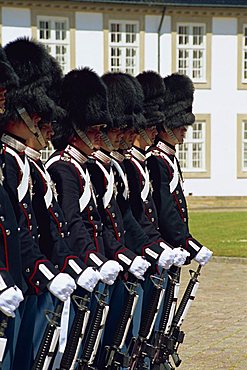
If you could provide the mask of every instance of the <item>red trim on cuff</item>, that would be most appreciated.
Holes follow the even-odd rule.
[[[119,257],[117,257],[118,255],[119,254],[129,249],[125,247],[115,252],[114,257],[117,258]]]
[[[74,259],[79,259],[78,256],[67,256],[65,259],[63,266],[60,271],[61,272],[63,272],[67,266],[68,265],[68,261],[71,259],[76,260]]]
[[[36,273],[38,268],[39,264],[46,262],[50,262],[47,259],[45,260],[39,260],[35,262],[34,270],[32,274],[28,280],[28,281],[30,284],[30,285],[34,287],[36,295],[37,293],[38,295],[39,289],[40,291],[39,287],[38,287],[34,284],[33,284],[31,280],[32,280]]]

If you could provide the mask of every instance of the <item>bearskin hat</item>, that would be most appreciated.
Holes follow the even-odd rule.
[[[165,91],[165,86],[162,77],[157,73],[153,71],[147,71],[140,74],[136,77],[140,84],[142,88],[144,96],[144,105],[143,103],[144,113],[143,111],[146,121],[146,125],[149,126],[158,125],[162,123],[165,119],[164,115],[161,111],[161,107],[163,106],[163,99]]]
[[[164,82],[166,89],[164,96],[164,100],[163,111],[165,115],[165,126],[170,129],[177,128],[186,125],[192,125],[195,121],[195,117],[193,113],[192,114],[192,109],[194,90],[193,82],[191,80],[188,76],[175,73],[164,78]]]
[[[22,87],[28,85],[34,88],[37,86],[43,86],[49,88],[52,84],[51,74],[52,70],[51,57],[46,49],[44,45],[32,39],[26,37],[22,37],[8,43],[4,48],[7,57],[12,66],[19,78],[21,88]]]
[[[69,124],[73,123],[77,128],[84,131],[91,126],[102,124],[111,125],[111,117],[109,112],[106,86],[102,79],[92,70],[86,67],[85,68],[73,70],[66,75],[63,80],[61,92],[61,105],[66,111],[67,118],[69,119]]]
[[[132,75],[127,74],[128,78],[130,79],[131,83],[133,86],[135,91],[134,100],[134,128],[135,128],[137,132],[139,129],[143,129],[147,127],[147,122],[143,114],[144,112],[144,96],[142,88],[139,82],[136,77],[130,76]]]
[[[31,88],[27,86],[19,90],[13,89],[6,94],[6,109],[1,122],[3,126],[10,120],[16,120],[20,119],[17,109],[24,107],[29,115],[32,116],[35,112],[40,116],[43,121],[50,122],[56,120],[58,116],[62,115],[60,110],[56,105],[53,100],[46,96],[44,89],[41,87]]]
[[[134,121],[134,110],[135,90],[131,82],[128,74],[120,72],[108,72],[102,76],[102,78],[107,87],[108,94],[109,108],[110,112],[113,122],[113,128],[120,128],[133,127]]]
[[[18,77],[7,59],[6,55],[2,47],[0,47],[0,86],[1,88],[5,88],[8,90],[18,87],[19,81]]]
[[[57,102],[59,96],[62,78],[62,70],[55,58],[50,55],[44,45],[37,41],[25,37],[21,37],[7,44],[4,48],[7,57],[19,79],[19,89],[15,93],[8,96],[8,100],[14,100],[10,103],[13,104],[22,103],[29,113],[33,110],[30,105],[31,104],[38,109],[39,114],[47,117],[47,111],[45,108],[46,104],[49,107],[48,112],[53,105],[54,113],[48,116],[53,119],[63,114],[62,109],[51,101]],[[36,97],[35,94],[37,94],[37,101],[35,101]],[[32,95],[34,99],[30,99]]]

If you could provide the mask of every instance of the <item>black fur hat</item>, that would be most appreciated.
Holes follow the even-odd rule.
[[[8,59],[19,78],[20,83],[20,87],[24,87],[27,85],[33,88],[42,86],[45,90],[48,96],[56,101],[60,92],[62,77],[63,75],[62,70],[59,64],[53,56],[51,56],[43,44],[33,39],[30,39],[26,37],[21,37],[7,44],[4,49]]]
[[[34,40],[27,37],[20,37],[15,40],[8,43],[4,48],[7,57],[12,66],[19,78],[21,88],[27,85],[34,87],[43,85],[44,87],[51,86],[52,82],[51,75],[51,57],[46,49],[44,45]]]
[[[163,99],[165,91],[165,87],[164,82],[161,76],[157,72],[151,71],[147,71],[137,75],[137,79],[141,85],[143,91],[144,97],[144,115],[147,121],[146,125],[148,126],[159,125],[163,122],[165,118],[163,113],[161,112],[161,108],[163,105]]]
[[[192,112],[192,108],[194,92],[194,88],[193,83],[189,77],[185,75],[174,73],[164,78],[166,89],[164,96],[164,102],[163,109],[165,116],[165,126],[170,129],[177,128],[186,125],[192,125],[195,121],[195,117]]]
[[[128,74],[119,72],[108,72],[102,76],[102,80],[103,80],[107,87],[108,96],[109,108],[113,123],[113,128],[133,127],[134,121],[134,113],[135,103],[134,105],[135,97],[135,90],[131,81]]]
[[[101,78],[92,70],[86,67],[85,68],[72,70],[64,77],[61,92],[61,106],[65,109],[67,117],[67,121],[70,127],[72,123],[79,129],[83,131],[87,129],[88,127],[101,124],[111,125],[112,120],[109,112],[107,96],[107,89],[105,84]]]
[[[4,48],[4,50],[9,61],[19,79],[19,90],[7,95],[8,110],[13,109],[17,105],[23,105],[29,113],[34,112],[34,106],[41,117],[46,117],[46,119],[56,119],[64,113],[62,109],[53,102],[58,101],[58,96],[60,92],[60,88],[62,79],[62,71],[58,63],[48,52],[44,45],[37,41],[26,37],[21,37],[7,44]],[[6,114],[6,119],[16,117],[16,112],[8,111]],[[52,107],[53,112],[49,112]]]
[[[134,127],[137,131],[140,129],[145,129],[147,126],[147,122],[144,116],[144,96],[143,92],[142,87],[136,77],[134,77],[128,74],[129,75],[127,75],[130,80],[132,85],[133,85],[135,91],[134,100]]]
[[[56,105],[53,100],[46,96],[44,89],[41,87],[31,88],[27,86],[21,90],[17,89],[13,89],[6,94],[6,110],[2,118],[1,124],[4,126],[9,120],[16,120],[20,119],[17,109],[24,107],[31,117],[36,112],[41,118],[41,119],[47,122],[50,122],[57,119],[57,117],[61,115],[61,111]]]
[[[2,47],[0,45],[0,86],[1,88],[5,88],[8,90],[18,87],[19,81],[18,77],[7,59],[6,55]]]

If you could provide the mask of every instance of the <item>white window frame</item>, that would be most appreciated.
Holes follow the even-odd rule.
[[[51,55],[55,57],[58,61],[60,64],[62,68],[64,73],[65,73],[69,72],[70,68],[70,38],[69,23],[69,19],[65,17],[45,16],[37,16],[37,40],[45,45],[48,49]],[[40,22],[43,22],[50,22],[51,25],[50,30],[50,34],[51,32],[50,38],[46,39],[40,38]],[[63,22],[65,23],[65,27],[66,37],[64,40],[59,40],[56,38],[56,34],[55,23],[57,22]],[[66,53],[64,54],[65,60],[64,64],[61,62],[57,56],[56,47],[65,47],[66,49]]]
[[[242,60],[241,77],[241,82],[243,83],[247,83],[247,24],[243,24],[243,28],[242,30],[243,34],[242,41]]]
[[[181,73],[188,75],[192,79],[194,83],[203,83],[207,82],[206,79],[207,67],[206,62],[207,64],[207,44],[206,27],[206,23],[196,23],[182,22],[178,22],[176,26],[177,26],[176,39],[176,65],[177,63],[176,70]],[[198,78],[193,77],[193,63],[195,60],[193,57],[193,51],[200,51],[203,53],[202,62],[202,66],[201,70],[202,76]],[[201,45],[193,45],[193,27],[202,27],[203,31],[202,35],[203,41]],[[180,27],[189,27],[188,38],[188,43],[184,44],[179,44],[179,37],[180,39],[179,30]],[[188,53],[188,59],[187,57],[188,64],[184,67],[179,67],[179,61],[180,63],[179,54],[180,50]]]
[[[187,131],[185,141],[184,139],[184,144],[179,145],[178,148],[178,156],[180,163],[181,168],[184,173],[187,172],[201,172],[206,171],[206,123],[203,121],[197,121],[191,126],[189,126]],[[200,155],[200,159],[201,163],[200,167],[194,167],[193,164],[194,159],[193,157],[193,153],[195,153],[193,149],[193,144],[200,144],[201,146]],[[187,151],[187,166],[183,168],[183,162],[181,158],[181,154],[183,153],[182,148],[184,148],[187,146],[188,150]],[[201,133],[201,137],[199,138],[193,138],[193,134],[195,130],[199,124],[202,125]]]
[[[241,171],[245,173],[247,173],[247,120],[243,120],[241,126],[241,162]],[[246,162],[246,166],[245,167],[244,162]],[[246,138],[244,137],[246,134]]]
[[[133,20],[124,20],[111,19],[109,22],[108,46],[109,47],[108,58],[108,65],[110,71],[116,71],[127,72],[135,76],[139,73],[140,47],[140,22]],[[127,57],[126,56],[126,52],[127,48],[135,49],[136,50],[134,70],[131,73],[126,64]],[[136,25],[136,39],[134,43],[126,43],[126,25]],[[122,54],[121,55],[120,64],[119,68],[112,66],[111,61],[111,52],[112,48],[119,48]],[[119,32],[122,37],[121,42],[112,42],[111,39],[112,34],[111,29],[111,24],[119,24],[121,29],[125,29]]]

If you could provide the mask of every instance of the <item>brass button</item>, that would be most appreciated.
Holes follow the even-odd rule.
[[[11,233],[9,229],[6,229],[6,234],[8,237]]]

